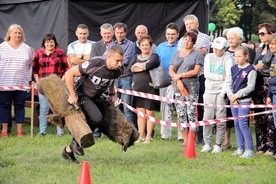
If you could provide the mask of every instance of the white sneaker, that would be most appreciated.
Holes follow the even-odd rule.
[[[237,151],[236,149],[232,155],[235,156],[241,156],[243,154],[244,150],[240,148],[237,149]]]
[[[220,146],[216,145],[214,145],[213,148],[212,153],[220,153],[222,150]]]
[[[202,148],[201,152],[207,153],[208,152],[212,149],[209,145],[205,144]]]
[[[254,156],[254,152],[255,151],[251,150],[247,149],[249,150],[245,150],[245,152],[239,157],[248,159]]]

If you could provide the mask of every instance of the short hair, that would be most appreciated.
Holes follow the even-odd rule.
[[[20,30],[22,34],[22,40],[20,41],[25,42],[26,40],[25,35],[23,29],[20,25],[16,24],[11,24],[9,27],[5,37],[5,40],[8,41],[10,40],[10,35],[11,31],[15,29],[16,28],[20,29]]]
[[[138,42],[138,43],[140,47],[140,43],[144,40],[148,40],[150,44],[151,47],[153,44],[153,40],[150,35],[146,34],[144,35],[142,35]]]
[[[111,29],[109,30],[113,31],[113,26],[109,23],[105,23],[101,25],[100,30],[103,31],[101,30]]]
[[[48,40],[54,40],[55,44],[55,48],[59,47],[58,46],[58,45],[55,35],[51,33],[47,34],[45,34],[42,40],[42,45],[41,46],[45,48],[45,42]]]
[[[248,47],[244,46],[239,46],[235,49],[235,53],[237,51],[241,51],[243,54],[248,56],[247,62],[251,61],[250,60],[249,50]]]
[[[186,37],[190,37],[194,45],[196,42],[197,38],[197,34],[194,32],[189,31],[185,33],[183,37],[185,38]]]
[[[119,22],[115,24],[114,27],[114,31],[116,28],[120,28],[118,29],[123,28],[126,33],[127,31],[127,25],[121,22]]]
[[[193,14],[189,14],[191,15],[188,15],[183,18],[183,20],[184,24],[187,20],[192,20],[198,23],[199,23],[198,18]]]
[[[138,27],[142,27],[145,31],[146,34],[148,34],[148,28],[144,25],[140,24],[142,25],[138,25],[135,29],[135,33],[137,31]]]
[[[78,30],[78,28],[83,29],[89,29],[87,25],[83,24],[79,24],[77,27]]]
[[[178,28],[177,24],[174,23],[174,22],[170,22],[172,23],[167,24],[166,29],[173,29],[177,31],[178,32],[179,32],[179,28]]]
[[[110,53],[117,53],[121,55],[122,57],[124,54],[123,48],[119,45],[115,45],[111,47],[108,51]]]
[[[231,27],[233,28],[229,28],[227,31],[227,34],[226,34],[228,38],[229,35],[234,33],[242,42],[243,38],[243,30],[241,28],[237,27]]]
[[[276,28],[275,24],[267,23],[263,23],[258,25],[258,29],[262,29],[261,28],[265,27],[268,33],[271,34],[275,33],[276,32]]]
[[[269,38],[268,44],[269,42],[269,44],[274,43],[275,45],[276,41],[276,33],[273,33]]]

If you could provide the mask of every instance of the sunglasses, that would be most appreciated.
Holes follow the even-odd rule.
[[[259,35],[257,36],[266,36],[264,35],[269,33],[267,33],[261,32],[257,34]]]

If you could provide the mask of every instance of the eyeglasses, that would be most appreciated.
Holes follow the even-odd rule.
[[[267,33],[261,32],[257,34],[259,35],[257,36],[266,36],[264,35],[269,33]]]

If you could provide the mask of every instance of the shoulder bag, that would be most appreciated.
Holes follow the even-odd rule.
[[[160,64],[159,66],[153,69],[149,70],[150,78],[151,76],[152,83],[148,84],[151,86],[156,89],[163,88],[169,86],[171,83],[169,78],[163,65]]]

